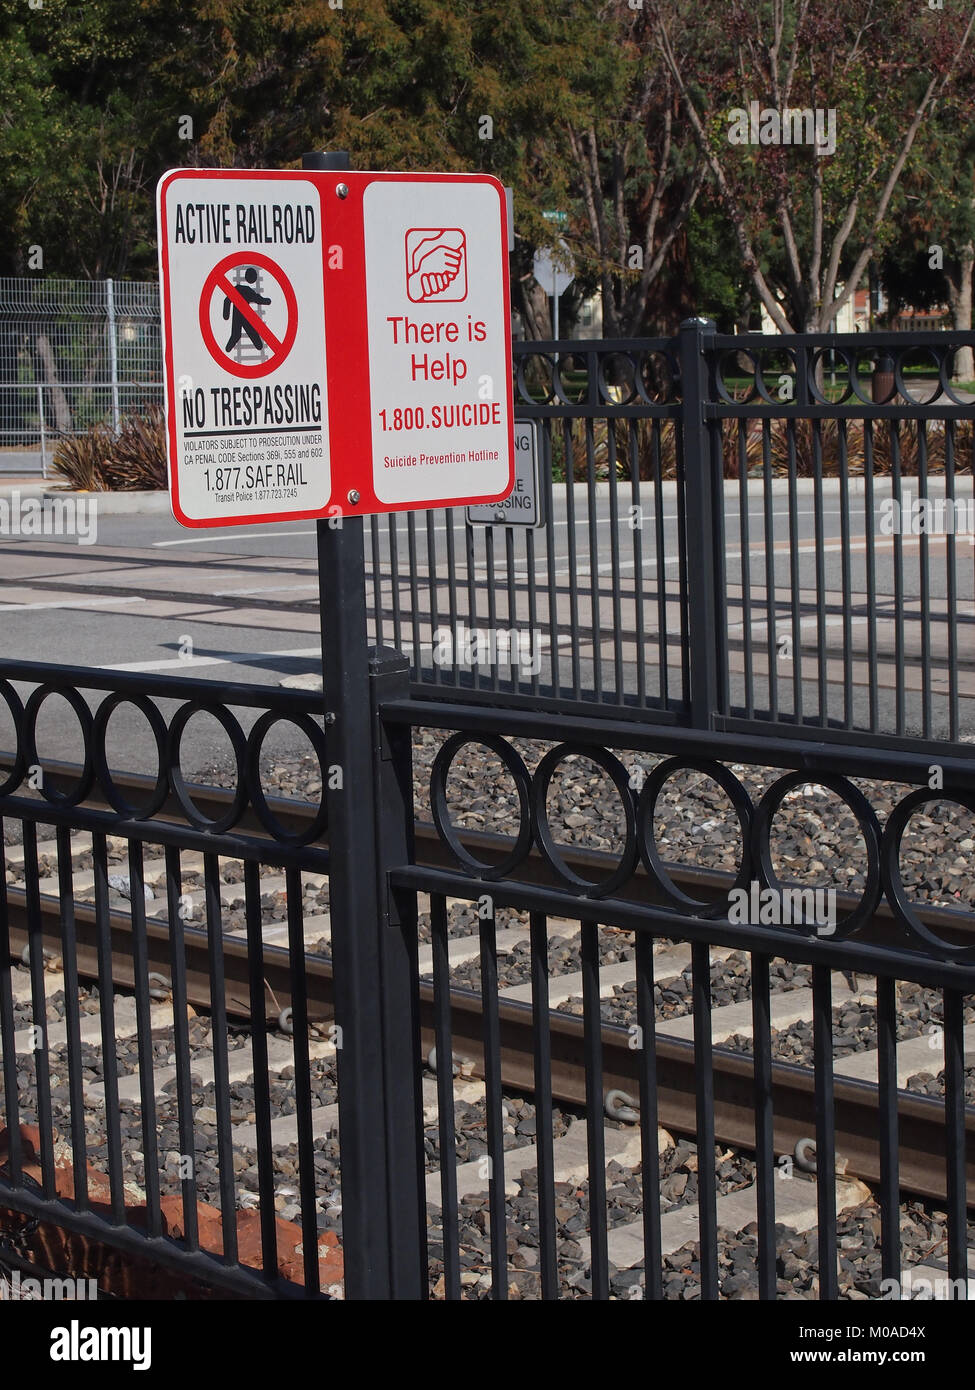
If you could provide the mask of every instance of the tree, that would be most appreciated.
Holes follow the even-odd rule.
[[[974,9],[966,0],[947,0],[938,11],[921,5],[891,6],[868,0],[774,0],[756,5],[737,0],[701,0],[692,11],[678,0],[647,0],[654,42],[672,78],[734,232],[738,252],[762,304],[780,331],[825,331],[859,285],[881,239],[891,203],[919,135],[938,104],[955,85],[971,94]]]

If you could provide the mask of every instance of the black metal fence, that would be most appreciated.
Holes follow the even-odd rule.
[[[343,704],[323,717],[311,695],[204,683],[2,662],[0,685],[20,735],[0,788],[7,871],[0,901],[0,1039],[6,1143],[0,1158],[0,1214],[0,1262],[37,1268],[36,1231],[63,1230],[93,1248],[151,1262],[191,1287],[253,1297],[314,1296],[344,1287],[345,1297],[507,1296],[510,1232],[537,1251],[536,1294],[607,1297],[622,1265],[637,1296],[662,1297],[677,1223],[703,1299],[721,1296],[727,1272],[719,1143],[753,1155],[755,1291],[775,1298],[790,1217],[780,1161],[802,1140],[815,1141],[815,1179],[792,1176],[816,1207],[818,1296],[837,1298],[837,1175],[845,1161],[876,1185],[882,1220],[880,1279],[902,1286],[899,1207],[907,1192],[933,1195],[947,1215],[947,1274],[959,1298],[967,1287],[967,1204],[975,1199],[975,1139],[964,1070],[975,972],[970,893],[927,894],[938,867],[929,845],[917,877],[913,817],[941,818],[952,855],[958,847],[951,813],[975,811],[972,760],[946,756],[934,791],[928,754],[753,734],[689,730],[595,714],[562,716],[411,698],[406,660],[384,652],[368,666],[367,736],[336,772],[334,730],[348,720]],[[815,880],[807,864],[782,866],[776,822],[808,811],[826,793],[842,840],[836,911],[768,921],[754,906],[735,913],[736,892],[771,894],[773,904]],[[733,829],[732,871],[704,873],[657,824],[668,795],[688,806],[687,774],[710,780],[722,803],[707,823]],[[283,722],[308,739],[327,807],[275,797],[262,781],[262,742]],[[808,967],[812,1054],[802,1067],[783,1060],[774,1042],[773,961]],[[233,772],[225,788],[187,785],[180,750],[194,719],[216,717],[233,746]],[[638,1133],[639,1201],[615,1203],[603,1109],[609,1093],[622,1091]],[[158,776],[124,779],[110,769],[105,729],[127,704],[147,720],[158,754]],[[84,764],[71,770],[39,761],[35,729],[46,699],[68,699],[85,734]],[[615,827],[603,852],[566,837],[564,776],[577,769]],[[725,1040],[712,1009],[712,961],[731,952],[748,960],[739,1040]],[[695,1201],[676,1205],[662,1194],[659,1126],[696,1138]],[[833,1051],[849,975],[877,1014],[868,1068]],[[585,1192],[585,1230],[565,1230],[558,1191],[568,1136],[552,1129],[553,1105],[574,1112],[586,1143],[571,1159],[572,1190]],[[550,938],[578,934],[581,1013],[553,1011]],[[604,932],[634,948],[629,1021],[606,1015]],[[459,1167],[455,1099],[482,1080],[484,1152]],[[685,1019],[663,1016],[655,989],[674,953],[684,952],[692,983]],[[503,814],[474,831],[452,776],[466,759]],[[523,1150],[505,1148],[506,1103],[514,1093],[534,1097],[536,1142]],[[904,1089],[905,1054],[921,1044],[943,1083],[943,1099]],[[528,943],[530,991],[514,998],[498,979],[512,939]],[[465,902],[478,979],[453,979],[457,907]],[[926,992],[920,1019],[938,1030],[944,1059],[905,1018],[898,990],[906,981]],[[425,772],[412,764],[419,730],[443,745]],[[344,1276],[323,1276],[339,1209]],[[354,801],[369,814],[347,844],[336,829]],[[329,915],[325,943],[308,941],[316,913]],[[477,1212],[489,1249],[469,1243]],[[210,1019],[202,1040],[192,1010]],[[424,1070],[434,1048],[436,1081]]]
[[[955,333],[727,337],[694,319],[673,339],[515,344],[517,416],[540,423],[545,528],[469,525],[458,510],[371,520],[371,629],[374,639],[408,651],[421,694],[462,688],[466,697],[533,707],[605,706],[624,715],[699,728],[796,727],[952,742],[975,734],[974,394],[951,385],[954,354],[975,335]]]
[[[0,687],[17,739],[0,766],[4,869],[0,900],[0,1264],[31,1270],[60,1251],[72,1270],[111,1270],[113,1251],[187,1286],[255,1297],[506,1297],[511,1236],[534,1294],[617,1296],[621,1269],[641,1297],[673,1296],[664,1274],[679,1251],[703,1299],[727,1295],[726,1180],[717,1144],[735,1147],[755,1218],[754,1291],[774,1298],[796,1191],[815,1205],[815,1288],[822,1299],[842,1295],[837,1236],[843,1167],[875,1185],[881,1228],[867,1296],[901,1291],[900,1204],[907,1193],[934,1197],[944,1214],[952,1295],[967,1294],[967,1206],[975,1197],[970,1047],[975,958],[968,822],[975,811],[975,764],[967,747],[972,580],[961,532],[904,529],[909,478],[921,500],[965,500],[972,489],[971,407],[950,397],[950,349],[963,339],[933,334],[939,401],[868,404],[857,356],[869,355],[882,396],[886,349],[894,355],[888,388],[913,392],[909,346],[887,339],[728,340],[693,322],[671,344],[534,345],[519,352],[518,385],[527,414],[542,421],[549,525],[543,534],[465,530],[448,514],[370,523],[373,572],[367,595],[364,523],[318,526],[325,696],[0,661]],[[62,698],[75,710],[84,752],[74,768],[45,761],[37,734],[46,701]],[[228,785],[189,785],[196,721],[209,717],[230,745]],[[313,800],[277,796],[265,778],[267,747],[306,744]],[[138,716],[148,730],[152,775],[123,777],[112,765],[110,726]],[[661,1127],[696,1143],[691,1201],[662,1186]],[[425,661],[425,642],[461,624],[493,634],[480,661]],[[712,962],[737,957],[735,1031],[722,1033],[712,995]],[[808,1023],[808,1057],[785,1061],[776,1032],[783,994]],[[850,999],[872,1010],[870,1046],[834,1042]],[[532,1096],[535,1143],[511,1149],[508,1104]],[[572,984],[549,968],[553,935],[580,943]],[[815,1145],[815,1176],[780,1181],[781,1160]],[[633,955],[624,1000],[607,992],[607,931],[614,963]],[[772,988],[781,964],[810,972],[807,993]],[[676,972],[688,978],[684,1014],[655,993]],[[456,1100],[481,1107],[475,1148],[455,1117]],[[413,656],[385,649],[367,656],[366,620]],[[629,1154],[624,1202],[606,1165],[611,1152]],[[521,945],[528,979],[512,987],[503,956]],[[498,628],[533,670],[499,659]],[[883,501],[899,527],[887,534],[874,519]],[[927,1091],[906,1085],[916,1070],[934,1073]],[[582,1194],[566,1227],[561,1197]]]

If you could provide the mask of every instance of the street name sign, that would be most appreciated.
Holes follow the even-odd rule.
[[[470,524],[486,524],[522,526],[533,528],[540,527],[544,521],[539,474],[538,421],[515,421],[514,434],[514,487],[508,497],[497,503],[467,507],[467,519]]]
[[[170,495],[176,520],[192,528],[501,502],[515,484],[506,201],[503,186],[490,176],[323,171],[195,170],[172,170],[161,179],[157,195]]]

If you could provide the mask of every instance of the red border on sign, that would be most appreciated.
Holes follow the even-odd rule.
[[[502,184],[491,175],[465,175],[357,172],[316,173],[329,221],[326,241],[343,244],[343,270],[326,270],[325,322],[327,339],[342,341],[342,353],[328,355],[329,399],[342,405],[330,411],[332,494],[328,515],[380,515],[400,511],[418,512],[499,502],[509,496],[514,486],[514,415],[512,399],[512,359],[510,330],[504,334],[505,375],[503,403],[507,410],[508,479],[505,488],[468,501],[455,497],[391,503],[377,498],[373,485],[373,418],[369,381],[369,342],[367,325],[363,206],[365,190],[373,182],[476,184],[492,186],[499,200],[502,268],[502,295],[506,315],[510,305],[507,217],[507,202]],[[338,182],[347,185],[348,195],[341,201],[333,195]],[[353,507],[346,499],[352,489],[359,493],[359,503]]]
[[[257,378],[267,375],[281,366],[289,354],[297,335],[298,319],[297,301],[294,289],[284,271],[272,260],[264,254],[255,252],[235,252],[221,260],[208,275],[201,293],[199,311],[199,323],[204,342],[218,366],[236,376],[244,378]],[[241,310],[273,350],[272,356],[266,362],[248,365],[235,362],[219,346],[212,331],[210,318],[212,297],[215,290],[221,289],[233,299],[234,286],[227,280],[228,273],[239,265],[253,266],[263,270],[274,277],[284,294],[288,317],[285,335],[280,342],[270,334],[259,318],[255,321],[246,310],[250,306],[244,305]]]
[[[508,411],[509,478],[503,491],[465,498],[430,499],[423,502],[383,503],[375,495],[372,484],[372,416],[369,383],[369,349],[366,319],[364,236],[361,199],[370,182],[469,182],[492,185],[499,197],[502,265],[502,294],[506,310],[510,303],[506,196],[502,184],[491,176],[303,170],[170,170],[157,184],[157,204],[165,382],[172,510],[178,523],[193,530],[318,519],[341,515],[360,516],[488,504],[504,500],[514,487],[514,415],[512,397],[512,359],[510,331],[504,335],[506,369],[504,402]],[[175,386],[166,191],[174,180],[205,182],[223,179],[293,182],[300,180],[318,189],[325,293],[327,404],[332,492],[327,505],[322,509],[202,518],[188,518],[180,505],[178,472],[176,468],[178,395]],[[342,247],[342,269],[328,267],[329,246]],[[360,493],[359,505],[351,506],[346,498],[351,488]],[[349,189],[345,200],[335,194],[340,183]],[[339,348],[328,349],[329,336]]]

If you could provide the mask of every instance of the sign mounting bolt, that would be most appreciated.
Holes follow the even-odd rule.
[[[348,492],[347,497],[348,502],[352,505],[357,505],[360,499],[360,494],[357,490],[353,489]]]
[[[343,183],[337,184],[335,189],[337,196],[341,199],[345,199],[348,195],[349,190],[347,185]]]

